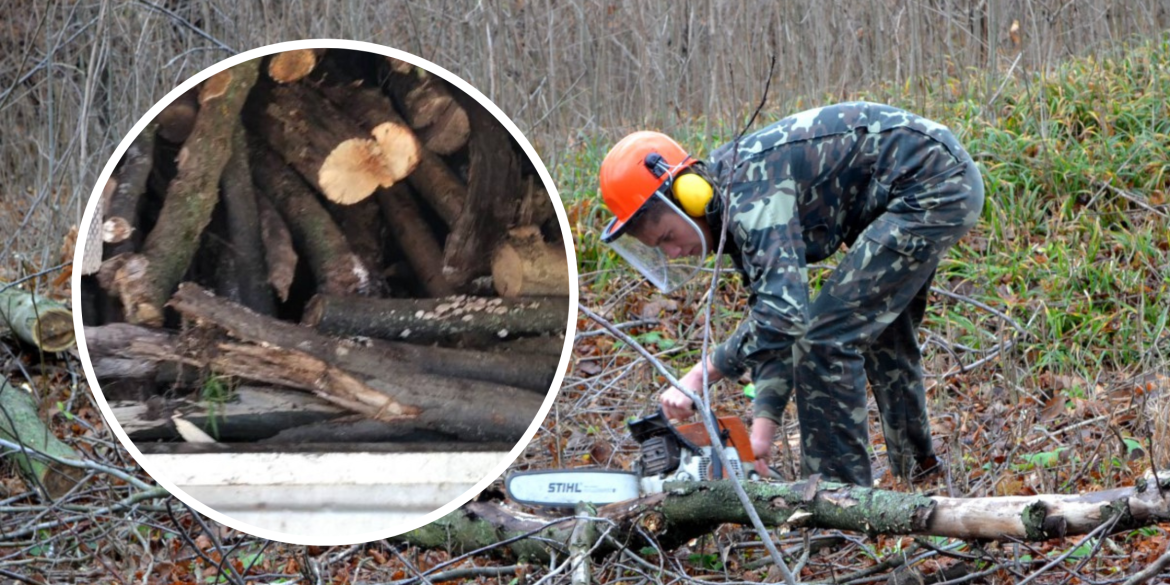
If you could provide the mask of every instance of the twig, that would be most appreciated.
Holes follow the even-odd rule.
[[[1136,205],[1165,218],[1170,218],[1170,215],[1143,201],[1133,195],[1127,191],[1114,186],[1111,183],[1101,182],[1101,185]]]
[[[1154,578],[1164,570],[1170,567],[1170,550],[1167,550],[1164,554],[1148,566],[1126,580],[1122,585],[1139,585],[1148,581]]]
[[[1070,555],[1090,539],[1102,533],[1108,534],[1109,530],[1120,520],[1122,514],[1116,514],[1107,522],[1100,525],[1077,541],[1077,543],[1066,551],[1021,581],[1016,585],[1025,585],[1062,562]]]
[[[658,325],[659,319],[639,319],[613,325],[620,329],[626,329],[648,325]],[[581,339],[589,337],[601,335],[608,332],[603,329],[578,332],[575,336],[575,342]]]
[[[487,567],[473,567],[454,569],[449,571],[433,574],[428,577],[438,582],[453,581],[468,581],[476,579],[479,577],[498,577],[515,574],[521,567],[521,565],[508,565],[510,566]],[[394,581],[389,585],[396,585],[413,582],[416,579],[408,579],[406,580]]]
[[[1028,335],[1028,331],[1020,325],[1008,315],[986,304],[972,298],[936,287],[931,287],[931,291],[950,298],[971,304],[988,312],[1002,319],[1023,335]]]
[[[235,54],[239,52],[237,51],[172,11],[166,8],[145,0],[138,0],[138,3],[168,16],[180,24],[207,40],[213,43],[223,50],[231,54]]]

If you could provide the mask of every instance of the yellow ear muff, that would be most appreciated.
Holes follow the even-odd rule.
[[[707,181],[697,174],[689,173],[680,176],[675,179],[672,188],[675,198],[686,213],[692,217],[702,217],[713,195],[713,188]]]

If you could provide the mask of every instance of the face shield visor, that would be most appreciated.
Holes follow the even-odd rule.
[[[626,222],[612,220],[603,232],[601,240],[663,292],[672,291],[694,278],[700,271],[708,253],[706,239],[696,222],[679,208],[671,199],[661,192],[670,188],[670,180],[643,205],[662,208],[647,210],[653,215],[640,218],[636,215]]]

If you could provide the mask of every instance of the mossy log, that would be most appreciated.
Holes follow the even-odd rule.
[[[465,334],[488,335],[501,339],[511,336],[562,332],[567,326],[569,303],[566,297],[534,297],[521,300],[460,296],[437,299],[362,299],[317,295],[308,303],[302,322],[321,331],[341,335],[360,335],[391,340],[410,340],[418,342]]]
[[[155,226],[147,237],[141,254],[127,260],[114,279],[129,323],[160,326],[163,319],[163,306],[187,269],[195,253],[201,234],[210,221],[212,212],[218,200],[218,187],[222,171],[231,153],[230,142],[245,100],[258,75],[258,63],[254,59],[220,72],[202,84],[199,99],[201,108],[193,129],[178,156],[178,174],[169,186],[165,202]]]
[[[773,527],[837,529],[874,535],[928,535],[971,540],[1038,541],[1087,533],[1110,521],[1114,533],[1170,521],[1170,473],[1160,474],[1162,495],[1152,475],[1139,479],[1136,486],[1076,495],[1046,495],[972,498],[952,498],[903,493],[813,480],[793,483],[744,482],[744,487],[765,525]],[[611,540],[601,543],[596,554],[613,551],[617,542],[640,543],[639,530],[655,536],[664,549],[671,550],[726,523],[749,525],[749,519],[728,481],[668,483],[664,492],[599,508],[597,515],[612,521],[619,527]],[[532,532],[530,536],[496,549],[497,554],[548,562],[550,550],[567,548],[577,520],[521,513],[499,502],[473,502],[426,526],[391,539],[426,548],[445,548],[456,554],[485,547]]]
[[[82,458],[76,451],[58,439],[40,418],[36,403],[31,394],[12,385],[6,380],[0,380],[0,437],[19,444],[32,450],[63,459],[76,460]],[[14,458],[19,468],[32,485],[44,490],[50,498],[56,498],[68,493],[85,476],[85,472],[81,469],[46,460],[20,452],[13,452],[9,457]]]
[[[75,336],[72,312],[62,304],[18,288],[0,283],[0,328],[7,328],[20,339],[35,346],[46,352],[58,352],[68,350],[75,345]]]

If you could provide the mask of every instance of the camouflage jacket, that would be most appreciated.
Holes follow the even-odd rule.
[[[750,310],[731,337],[715,349],[715,367],[732,377],[780,352],[789,350],[808,328],[807,262],[821,261],[854,240],[887,206],[891,199],[912,193],[916,184],[939,181],[962,171],[969,156],[947,127],[890,106],[860,102],[833,105],[798,113],[740,139],[737,152],[734,143],[719,148],[706,160],[706,170],[724,194],[709,205],[707,217],[717,238],[726,206],[728,227],[725,248],[743,274],[751,292]]]

